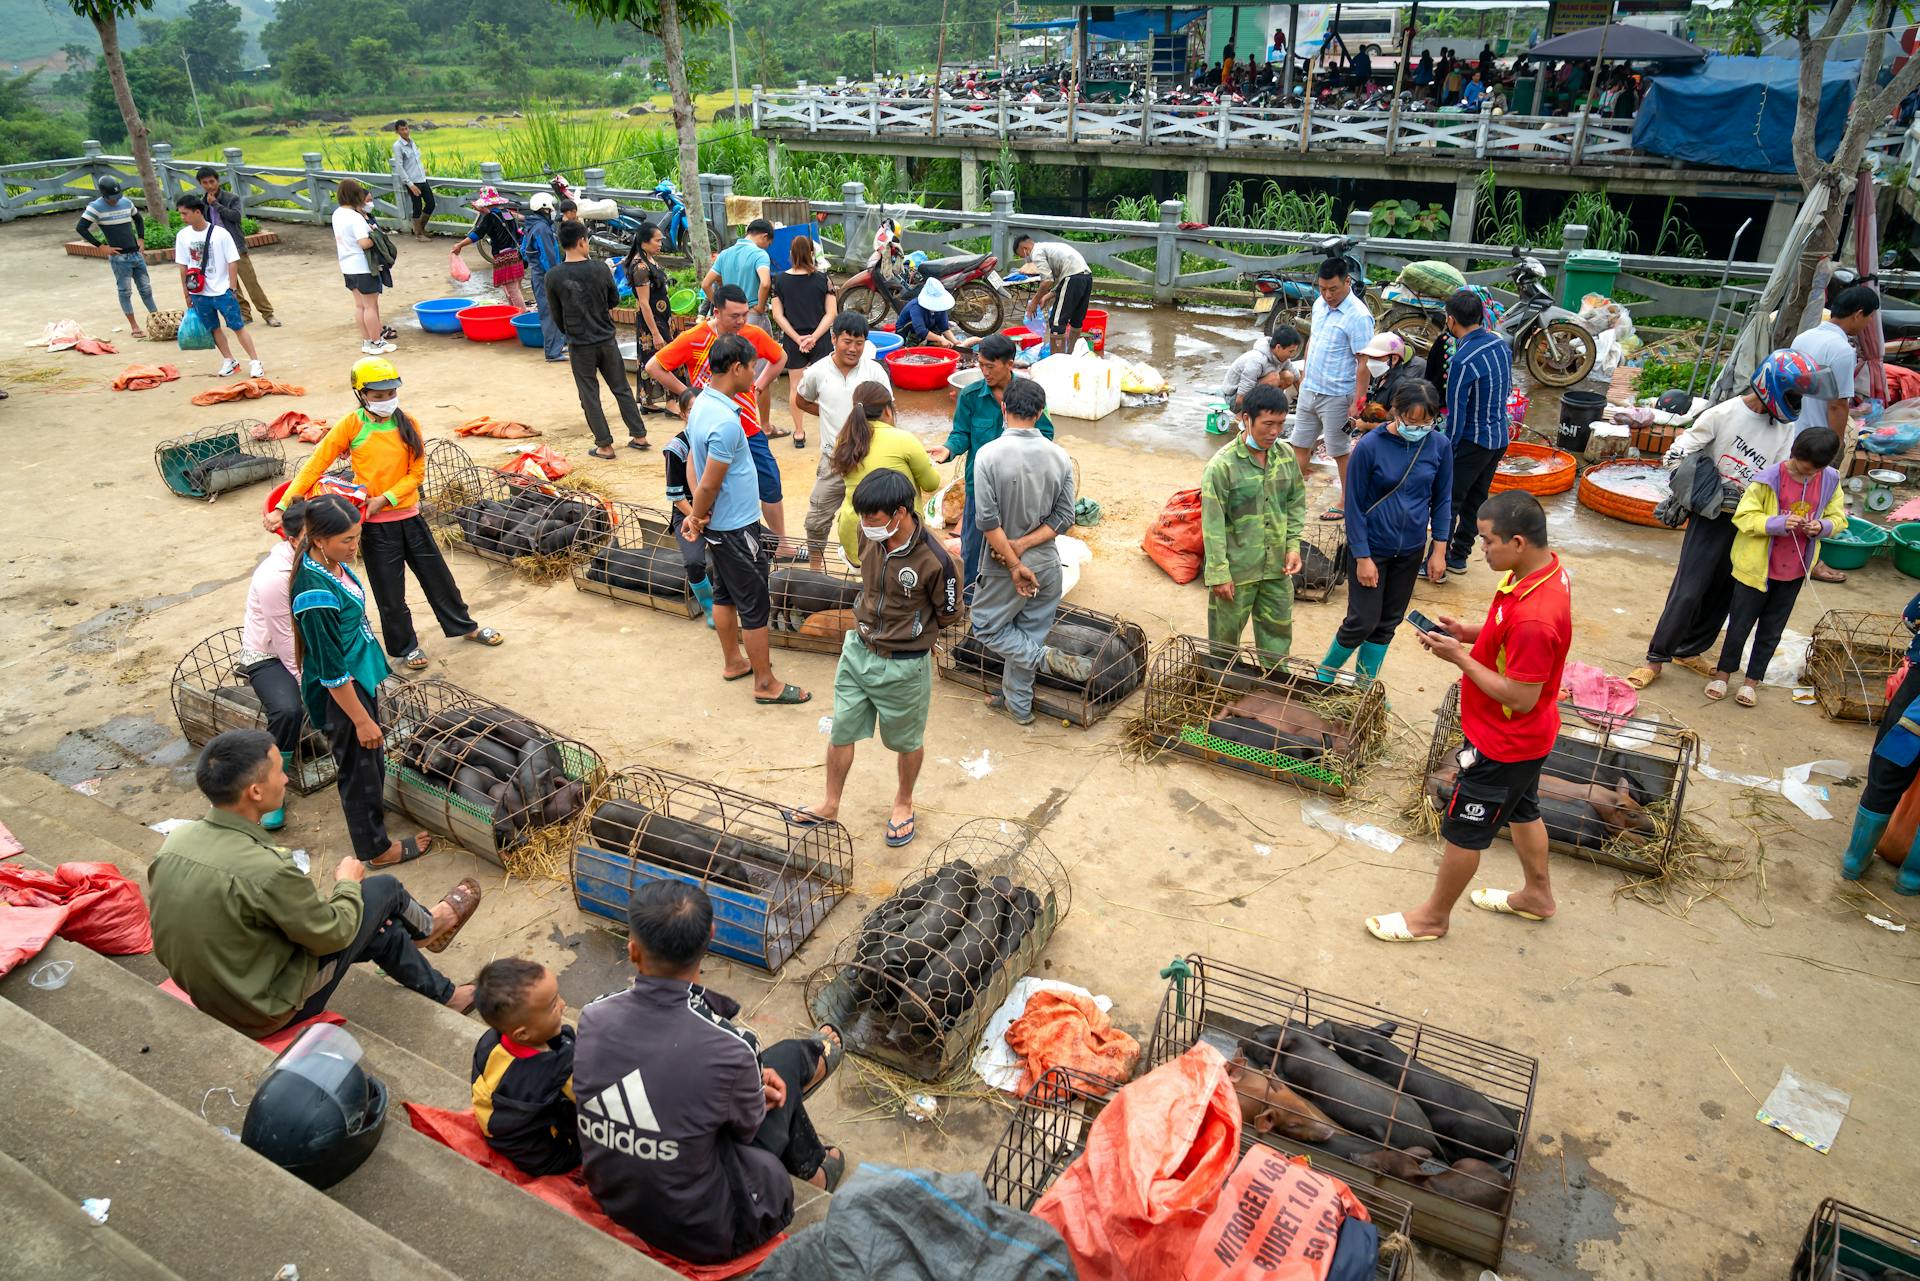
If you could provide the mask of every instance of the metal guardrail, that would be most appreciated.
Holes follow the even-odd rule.
[[[1117,144],[1196,152],[1285,150],[1363,155],[1516,161],[1577,167],[1590,164],[1672,167],[1680,162],[1632,149],[1633,122],[1594,116],[1551,117],[1449,112],[1359,111],[1316,106],[1297,108],[1083,102],[1026,102],[1002,92],[996,99],[889,97],[872,88],[776,90],[753,88],[753,123],[755,130],[832,138],[908,138],[1054,143],[1066,146]],[[1890,163],[1898,160],[1906,140],[1903,132],[1892,128],[1875,138],[1869,148]]]
[[[1019,214],[1011,192],[992,191],[986,211],[868,203],[862,183],[846,183],[840,200],[809,202],[829,254],[844,266],[866,262],[882,217],[900,222],[907,248],[934,254],[991,251],[1008,265],[1017,231],[1068,236],[1098,274],[1097,290],[1167,299],[1198,290],[1236,285],[1257,272],[1308,271],[1323,258],[1328,237],[1320,234],[1216,227],[1182,228],[1182,202],[1162,201],[1157,222]],[[380,214],[403,220],[407,199],[392,175],[323,169],[319,153],[306,153],[304,168],[247,166],[239,148],[224,148],[221,161],[175,158],[167,143],[153,145],[156,174],[169,195],[196,187],[192,175],[205,162],[219,168],[249,214],[264,221],[327,222],[341,181],[352,177],[371,188]],[[94,195],[98,178],[117,173],[131,191],[140,187],[133,158],[102,154],[91,141],[84,156],[0,166],[0,221],[77,209]],[[1684,258],[1623,254],[1616,288],[1648,299],[1629,305],[1642,313],[1708,319],[1723,263]],[[1377,281],[1411,261],[1441,259],[1453,262],[1473,283],[1498,284],[1514,254],[1508,246],[1371,236],[1371,213],[1350,213],[1345,232]],[[730,174],[701,174],[700,197],[716,249],[731,241],[726,208],[734,186]],[[547,190],[542,184],[506,182],[497,163],[485,162],[474,179],[429,175],[428,185],[441,193],[468,193],[486,186],[521,195]],[[602,170],[587,169],[584,193],[632,207],[664,207],[653,192],[605,186]],[[1529,250],[1553,271],[1586,245],[1587,227],[1567,226],[1558,245]],[[1772,264],[1734,263],[1728,278],[1739,283],[1763,283]],[[1882,272],[1886,287],[1904,290],[1920,288],[1920,273]],[[466,230],[465,217],[436,224],[444,230]],[[1675,282],[1675,277],[1700,279],[1700,288]]]

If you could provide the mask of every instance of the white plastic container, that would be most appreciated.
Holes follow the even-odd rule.
[[[1048,414],[1087,420],[1100,420],[1120,407],[1125,366],[1120,362],[1092,355],[1056,354],[1036,362],[1027,372],[1046,392]]]

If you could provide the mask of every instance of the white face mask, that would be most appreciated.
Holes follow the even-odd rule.
[[[1367,363],[1370,375],[1377,378],[1385,374],[1389,368],[1388,362],[1383,359],[1369,359]]]
[[[369,413],[382,417],[389,417],[399,409],[399,399],[397,395],[384,400],[368,398],[365,402],[365,407]]]
[[[860,528],[863,535],[868,539],[874,541],[884,541],[891,538],[898,529],[897,523],[892,527],[875,527],[862,524]]]

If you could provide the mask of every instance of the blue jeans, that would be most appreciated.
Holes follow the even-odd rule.
[[[545,359],[556,361],[562,359],[566,352],[566,337],[547,301],[545,285],[545,270],[529,265],[529,286],[540,320]]]
[[[970,624],[975,635],[1004,660],[1001,693],[1009,711],[1022,720],[1032,714],[1035,680],[1044,657],[1045,642],[1053,626],[1062,597],[1060,568],[1057,559],[1049,566],[1035,570],[1040,585],[1035,597],[1020,597],[1009,573],[996,564],[994,572],[982,578],[970,612]]]
[[[237,333],[246,326],[237,301],[232,291],[217,295],[194,295],[191,299],[191,308],[210,332],[218,328],[223,321],[228,329]]]
[[[120,307],[124,314],[132,315],[132,293],[136,286],[143,303],[149,312],[156,310],[147,265],[142,254],[136,251],[116,254],[110,261]]]

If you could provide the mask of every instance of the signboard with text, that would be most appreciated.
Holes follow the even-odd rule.
[[[1613,10],[1612,0],[1557,0],[1554,7],[1550,34],[1556,36],[1604,25],[1610,20]]]

